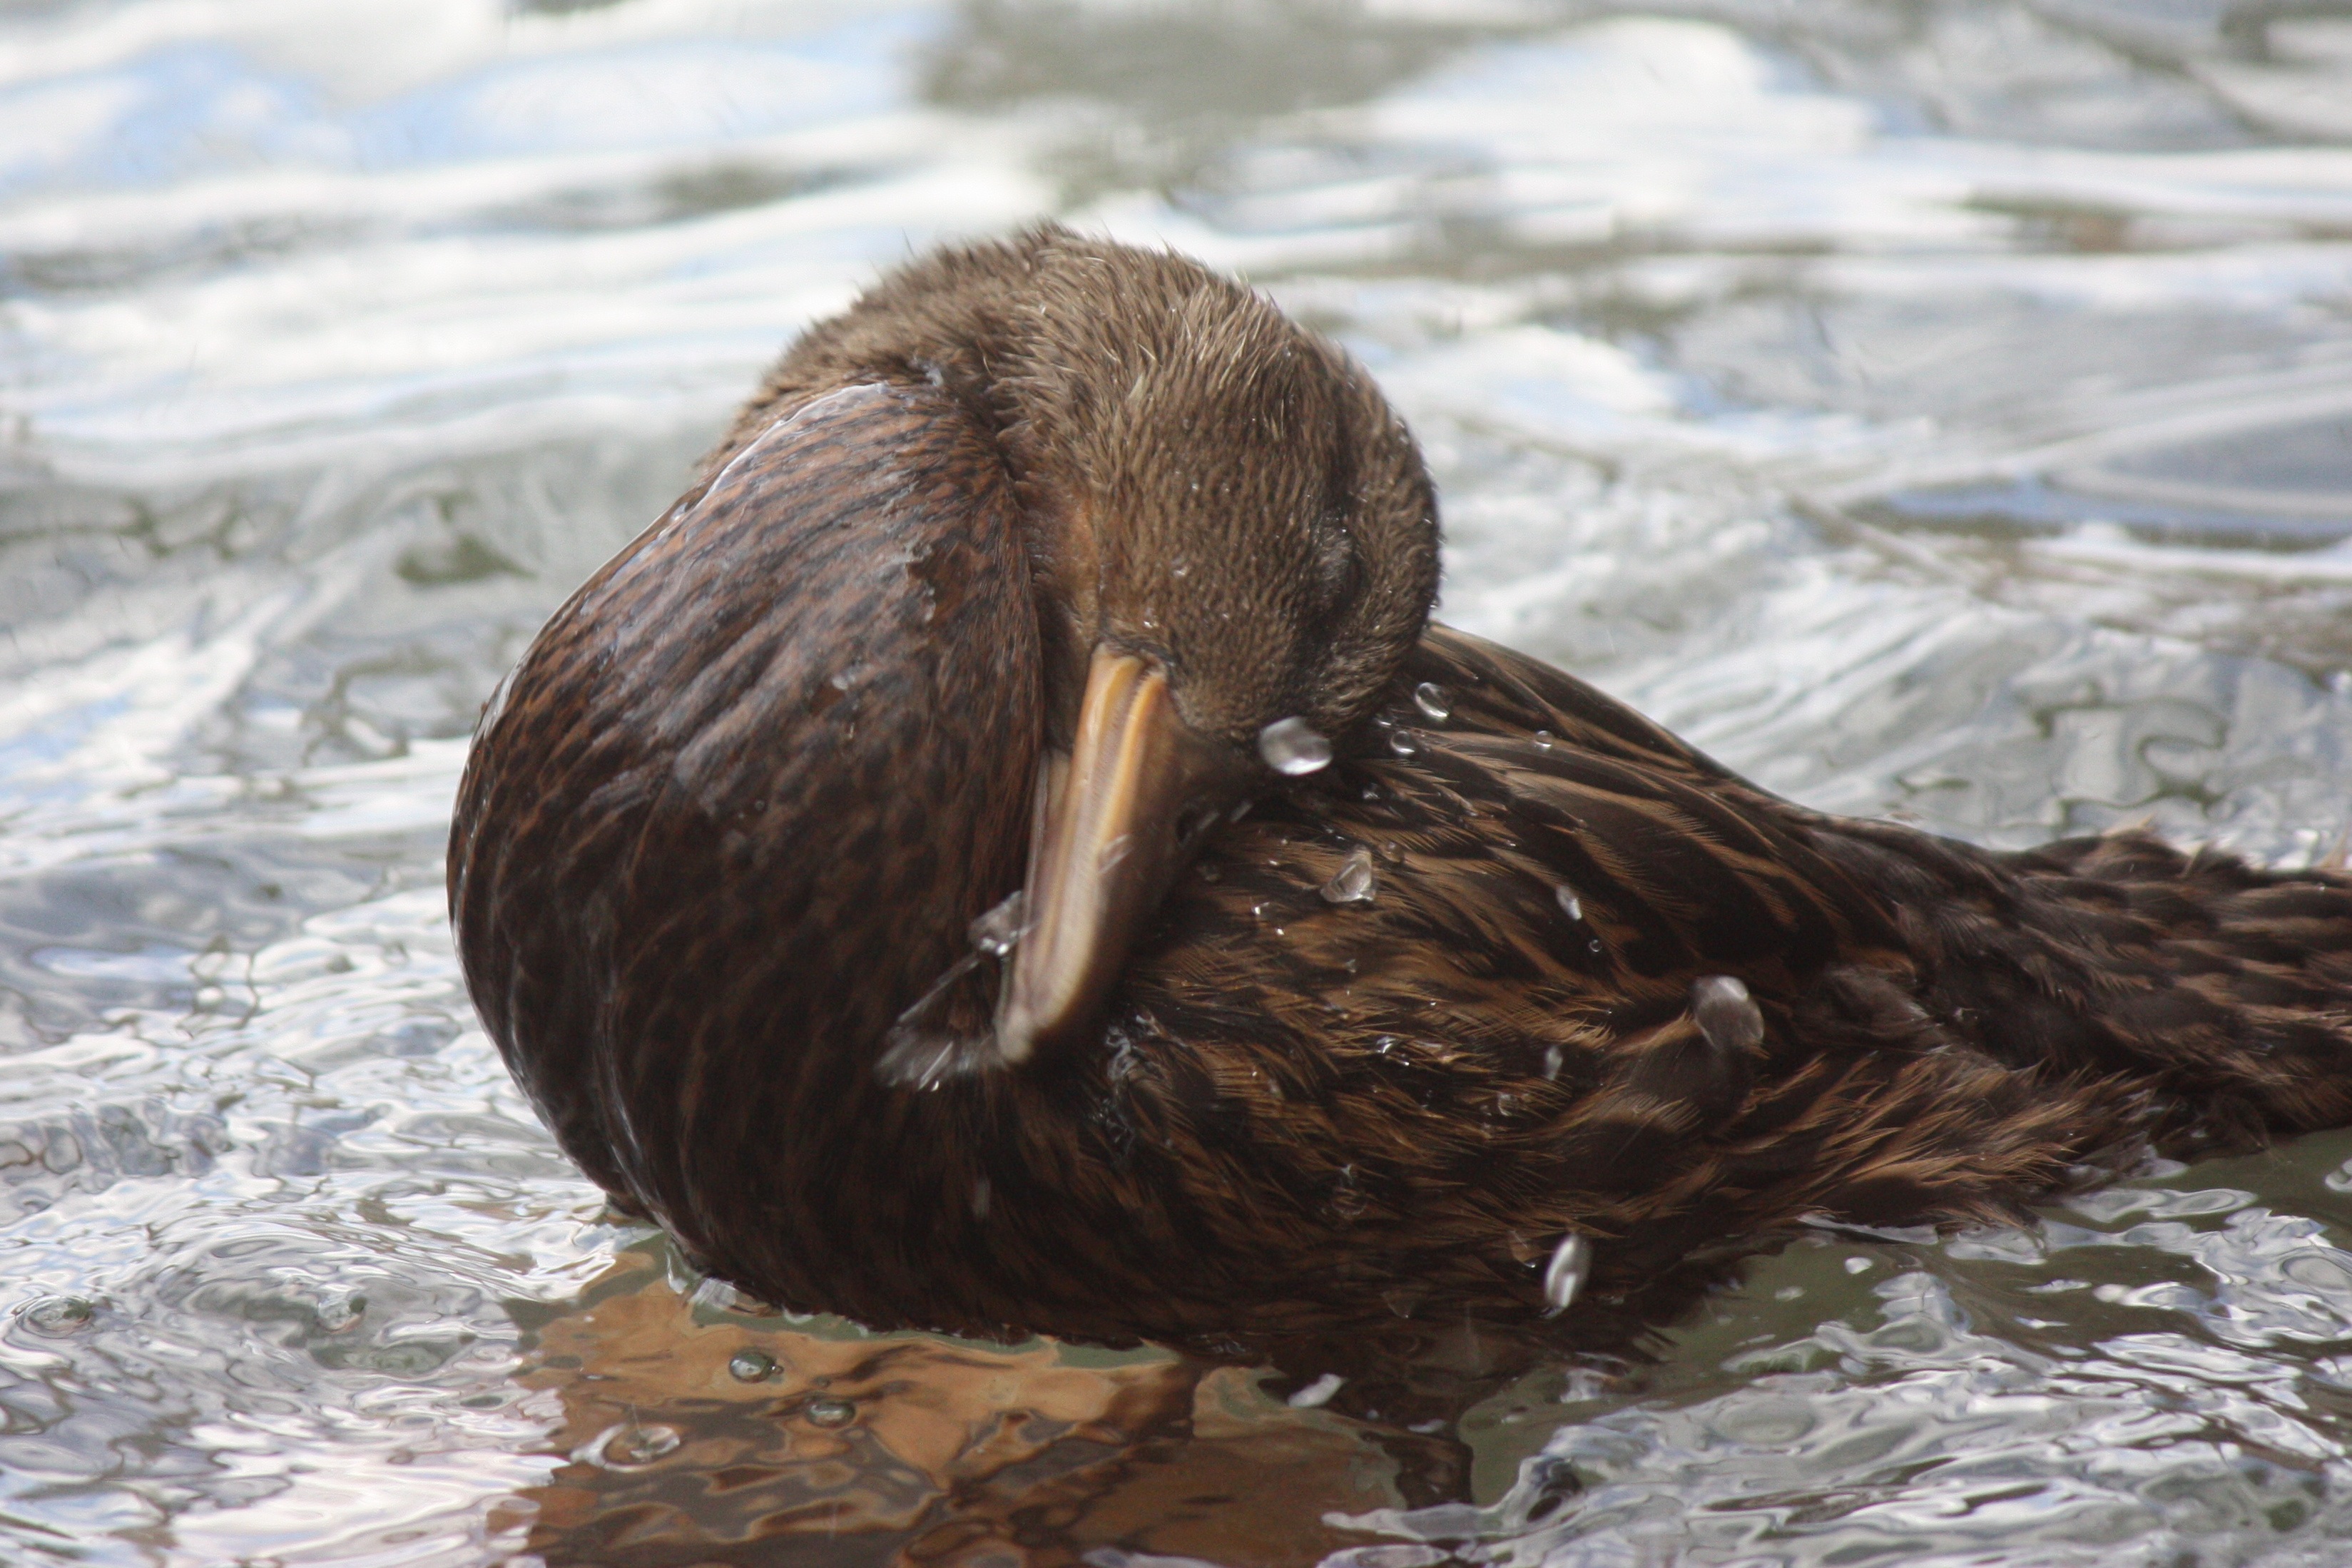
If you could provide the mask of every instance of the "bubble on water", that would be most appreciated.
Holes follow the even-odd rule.
[[[1571,1305],[1589,1278],[1592,1256],[1591,1243],[1581,1234],[1570,1233],[1558,1244],[1546,1268],[1543,1284],[1548,1316],[1557,1316]]]
[[[320,1328],[331,1333],[344,1331],[357,1325],[366,1311],[365,1297],[354,1295],[326,1302],[316,1310]]]
[[[1026,895],[1024,890],[1017,889],[969,923],[968,933],[971,945],[984,952],[1000,957],[1010,954],[1027,930],[1025,920]]]
[[[1709,975],[1694,982],[1691,991],[1691,1015],[1710,1044],[1718,1050],[1746,1052],[1761,1044],[1765,1031],[1764,1020],[1747,986],[1734,976]]]
[[[856,1418],[856,1407],[850,1400],[830,1397],[819,1397],[809,1402],[803,1412],[811,1424],[824,1428],[836,1428],[848,1425]]]
[[[777,1373],[779,1364],[774,1357],[763,1352],[747,1348],[735,1352],[729,1361],[728,1369],[730,1374],[739,1381],[748,1383],[761,1382]]]
[[[1444,721],[1451,716],[1450,694],[1442,687],[1433,682],[1423,682],[1416,686],[1412,694],[1414,703],[1421,712],[1433,721]]]
[[[1555,887],[1555,898],[1563,912],[1572,921],[1582,921],[1582,912],[1580,900],[1572,888],[1565,884]]]
[[[1371,901],[1375,894],[1377,880],[1370,851],[1358,847],[1347,859],[1334,875],[1320,888],[1320,895],[1325,900],[1336,904]]]
[[[62,1338],[83,1331],[96,1321],[96,1308],[92,1302],[79,1297],[60,1296],[37,1299],[21,1310],[20,1320],[28,1329],[45,1337]]]
[[[749,1295],[730,1282],[714,1277],[706,1276],[694,1289],[688,1300],[694,1308],[740,1316],[769,1317],[781,1315],[781,1309]]]
[[[1297,776],[1315,773],[1328,765],[1334,756],[1330,742],[1301,718],[1290,717],[1271,722],[1260,731],[1257,742],[1260,754],[1268,765],[1284,775]]]
[[[660,1425],[632,1424],[614,1431],[601,1447],[602,1458],[612,1467],[627,1468],[646,1466],[679,1449],[684,1438],[676,1428]]]

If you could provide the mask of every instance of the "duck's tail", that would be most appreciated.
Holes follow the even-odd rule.
[[[1892,896],[1917,969],[1915,996],[1947,1032],[2004,1065],[2056,1081],[2130,1080],[2140,1091],[2149,1143],[2168,1154],[2253,1147],[2273,1135],[2352,1123],[2352,878],[2334,870],[2272,871],[2209,847],[2185,853],[2137,830],[2062,841],[2026,853],[1997,854],[1882,825],[1846,824],[1841,858]]]

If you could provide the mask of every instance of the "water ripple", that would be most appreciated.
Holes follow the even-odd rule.
[[[1051,214],[1231,265],[1364,359],[1411,417],[1445,490],[1448,618],[1577,667],[1778,790],[2002,844],[2135,820],[2292,864],[2326,857],[2352,827],[2352,335],[2344,312],[2352,185],[2345,24],[2317,10],[2071,0],[1754,6],[1368,5],[446,0],[219,7],[109,0],[0,21],[0,1557],[92,1563],[596,1561],[614,1521],[660,1518],[683,1555],[779,1530],[856,1563],[1020,1543],[1049,1514],[1068,1556],[1096,1564],[1991,1563],[2333,1563],[2352,1521],[2352,1140],[2134,1177],[1997,1232],[1811,1234],[1677,1327],[1657,1363],[1540,1366],[1440,1434],[1359,1422],[1246,1377],[1055,1347],[998,1349],[751,1316],[601,1206],[518,1096],[463,1000],[441,904],[441,839],[475,712],[543,615],[660,508],[777,344],[913,247]]]

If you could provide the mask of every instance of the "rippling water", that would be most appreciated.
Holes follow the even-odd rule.
[[[782,341],[913,247],[1049,214],[1235,268],[1371,363],[1431,450],[1451,529],[1444,616],[1589,674],[1768,784],[1807,801],[2011,845],[2136,818],[2284,864],[2326,856],[2352,830],[2352,27],[2341,8],[2244,0],[1703,0],[1665,11],[1542,0],[862,3],[24,0],[0,13],[0,1560],[105,1563],[562,1562],[1261,1563],[2340,1563],[2352,1547],[2352,1135],[2319,1136],[2259,1159],[2149,1171],[2014,1232],[1811,1237],[1680,1326],[1658,1363],[1546,1366],[1435,1432],[1350,1421],[1245,1373],[1039,1344],[1008,1350],[765,1317],[684,1275],[651,1233],[612,1223],[512,1090],[461,995],[439,893],[442,834],[473,712],[545,612],[658,509]]]

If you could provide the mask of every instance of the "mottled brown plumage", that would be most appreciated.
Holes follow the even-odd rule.
[[[2000,855],[1890,825],[1822,816],[1760,792],[1568,675],[1424,620],[1434,582],[1434,508],[1411,441],[1361,372],[1245,292],[1184,262],[1044,231],[919,262],[795,346],[713,458],[710,477],[558,612],[485,716],[459,800],[449,875],[461,954],[487,1027],[569,1152],[726,1277],[778,1303],[891,1325],[1236,1348],[1391,1339],[1431,1322],[1622,1342],[1807,1215],[1864,1223],[1987,1219],[2140,1147],[2180,1152],[2352,1121],[2352,885],[2123,835]],[[1039,1056],[998,1062],[1000,966],[973,953],[968,926],[1029,879],[1036,779],[1049,816],[1105,649],[1165,683],[1183,785],[1131,921],[1108,904],[1110,973],[1038,1029]],[[1331,765],[1287,781],[1258,755],[1259,731],[1288,717],[1334,738]],[[1544,1263],[1571,1233],[1593,1244],[1591,1284],[1564,1314],[1545,1316]],[[907,1040],[947,1042],[908,1068]]]

